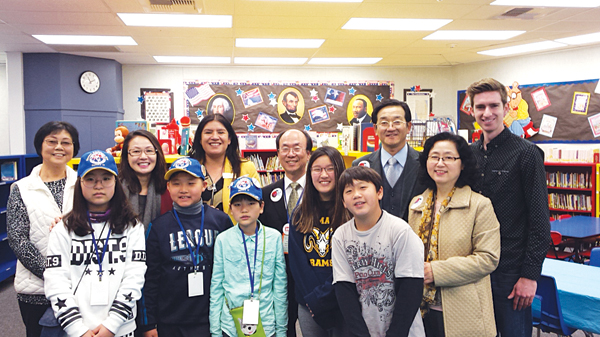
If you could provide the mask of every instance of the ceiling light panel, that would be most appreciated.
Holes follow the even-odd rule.
[[[489,50],[478,52],[478,54],[493,56],[503,56],[517,54],[521,54],[538,51],[553,49],[563,47],[567,45],[565,44],[552,41],[543,41],[545,42],[540,42],[528,44],[514,46]]]
[[[565,38],[557,39],[554,41],[561,43],[563,43],[571,45],[575,45],[600,42],[600,32],[596,33],[588,34]]]
[[[341,29],[367,30],[380,30],[403,31],[423,31],[436,30],[453,21],[449,19],[409,19],[387,18],[351,18]]]
[[[600,0],[568,0],[570,1],[562,0],[497,0],[489,4],[491,5],[504,6],[534,7],[554,7],[577,8],[591,8],[600,6]]]
[[[425,40],[505,40],[525,33],[525,31],[492,31],[470,30],[441,30],[433,33],[423,38]]]
[[[287,58],[265,57],[234,57],[234,64],[259,65],[302,65],[306,62],[308,58]]]
[[[179,14],[129,13],[116,13],[127,26],[163,27],[175,27],[198,28],[232,28],[232,16],[230,15]]]
[[[236,47],[245,48],[318,48],[322,45],[325,40],[323,39],[271,39],[249,38],[236,38]]]
[[[376,63],[382,60],[382,58],[312,58],[307,64],[314,65],[371,65]]]
[[[196,64],[231,64],[231,57],[210,57],[188,56],[154,56],[155,60],[160,63],[173,63]]]
[[[104,36],[82,35],[31,35],[35,38],[46,44],[71,45],[109,45],[113,46],[124,45],[138,45],[130,36]]]
[[[359,3],[364,1],[362,0],[271,0],[269,1],[289,2],[320,2],[339,3]],[[260,1],[262,0],[258,0]]]

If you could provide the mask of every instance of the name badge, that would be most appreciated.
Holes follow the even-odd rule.
[[[251,299],[250,300],[246,300],[244,301],[243,310],[243,315],[242,320],[243,324],[258,324],[259,316],[259,300],[255,300]]]
[[[204,294],[203,279],[203,272],[193,272],[188,274],[188,297],[202,296]]]
[[[229,173],[226,172],[222,173],[222,177],[225,179],[232,179],[233,177],[233,173]]]
[[[283,248],[284,254],[288,254],[289,248],[289,233],[290,227],[289,223],[287,223],[283,226],[282,230],[283,232],[282,236],[283,242]]]
[[[91,295],[90,300],[90,304],[94,306],[95,305],[107,306],[109,303],[108,288],[109,290],[109,280],[105,277],[103,281],[99,281],[98,277],[92,276],[90,284],[90,293]]]

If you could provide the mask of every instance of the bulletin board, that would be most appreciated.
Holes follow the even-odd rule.
[[[508,86],[510,97],[513,92],[518,94],[512,95],[513,99],[509,101],[509,113],[513,113],[514,118],[505,117],[505,126],[518,120],[528,122],[523,117],[527,116],[533,124],[529,126],[538,132],[528,139],[535,142],[578,142],[587,143],[600,141],[600,94],[595,93],[599,79],[577,81],[533,84],[522,85],[515,81]],[[471,104],[465,90],[457,92],[457,111],[459,128],[469,130],[469,139],[475,128],[475,119],[472,113]],[[520,96],[522,102],[517,103],[514,98]]]
[[[272,132],[277,133],[291,128],[322,132],[337,132],[343,125],[350,125],[350,121],[354,118],[353,108],[356,104],[364,106],[364,111],[370,116],[373,110],[382,100],[394,97],[394,83],[389,81],[339,82],[317,82],[313,83],[295,82],[288,83],[278,82],[264,82],[258,83],[246,82],[189,80],[183,82],[185,115],[189,116],[193,125],[198,124],[202,117],[211,113],[222,113],[232,124],[235,131],[239,133],[255,132],[259,133]]]

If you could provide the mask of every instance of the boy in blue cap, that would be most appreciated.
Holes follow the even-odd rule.
[[[261,186],[255,179],[244,176],[234,180],[230,186],[230,212],[238,225],[225,231],[217,238],[215,246],[214,267],[211,285],[210,306],[210,320],[211,336],[216,337],[227,336],[231,337],[242,336],[249,336],[263,329],[266,336],[286,337],[287,328],[287,279],[281,234],[275,229],[262,225],[258,219],[264,208]],[[229,310],[243,306],[243,315],[234,319]]]
[[[201,196],[207,185],[201,164],[195,159],[183,157],[176,160],[165,175],[168,190],[173,201],[173,210],[168,212],[152,221],[149,225],[146,244],[147,250],[147,269],[143,294],[144,307],[142,320],[144,336],[180,337],[191,336],[207,336],[209,332],[209,295],[215,237],[232,226],[231,220],[225,213],[203,204]]]

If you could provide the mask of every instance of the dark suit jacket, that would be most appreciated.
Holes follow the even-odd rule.
[[[362,123],[371,123],[371,116],[370,116],[367,114],[363,120]],[[353,118],[350,122],[349,121],[350,125],[357,124],[361,124],[357,118]]]
[[[293,124],[295,123],[291,117],[289,116],[287,112],[283,112],[285,113],[280,114],[281,119],[285,122],[288,123]]]
[[[287,210],[283,196],[277,202],[273,202],[271,198],[271,194],[276,188],[280,188],[282,193],[285,193],[284,183],[284,179],[281,179],[273,183],[262,188],[263,198],[265,204],[263,213],[260,215],[259,220],[266,226],[274,228],[281,232],[284,224],[288,223],[287,214]]]
[[[407,158],[402,173],[395,186],[392,187],[394,191],[398,191],[399,198],[394,198],[392,199],[397,200],[394,205],[398,205],[398,211],[385,210],[392,214],[407,220],[408,216],[408,210],[409,204],[413,197],[420,194],[425,190],[425,186],[419,184],[417,177],[420,167],[418,159],[420,154],[407,144],[408,148]],[[369,167],[375,170],[385,180],[385,176],[381,162],[381,149],[364,156],[353,161],[352,166],[357,166],[360,162],[365,161],[369,163]],[[387,198],[385,194],[383,198]]]

